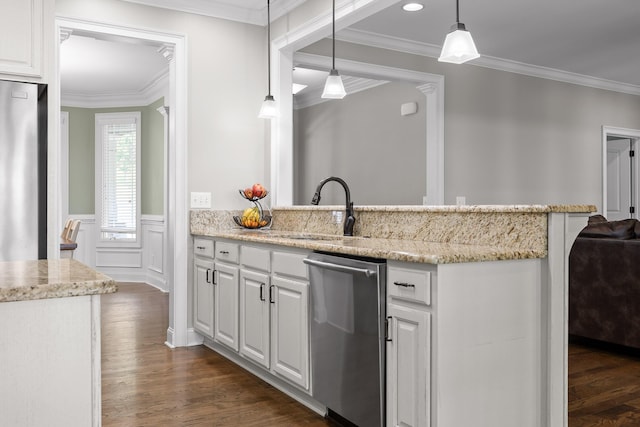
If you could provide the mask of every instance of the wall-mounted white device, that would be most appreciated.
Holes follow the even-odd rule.
[[[417,102],[408,102],[410,103],[405,103],[401,105],[401,116],[406,116],[411,115],[417,113],[418,109],[418,107]]]

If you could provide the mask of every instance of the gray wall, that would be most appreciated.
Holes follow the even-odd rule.
[[[601,129],[602,125],[640,129],[640,97],[636,96],[494,70],[468,64],[458,65],[438,63],[437,59],[342,42],[337,43],[336,53],[341,58],[445,75],[445,203],[454,204],[456,196],[466,196],[468,204],[495,204],[532,203],[548,204],[569,203],[594,203],[601,209],[602,189]],[[305,52],[327,55],[331,54],[330,40],[323,40],[304,49]]]
[[[354,203],[364,205],[410,205],[421,204],[426,191],[426,135],[425,96],[411,84],[400,82],[392,82],[349,95],[341,100],[332,100],[294,111],[294,145],[295,149],[294,204],[309,204],[319,181],[328,176],[342,177],[349,185]],[[322,189],[322,204],[343,204],[346,198],[340,184],[332,183]],[[418,102],[418,113],[404,117],[400,115],[400,105],[408,102]]]
[[[148,106],[137,107],[92,109],[88,108],[62,107],[62,111],[67,111],[69,115],[69,214],[95,214],[95,114],[119,112],[141,111],[141,214],[146,215],[163,215],[164,195],[164,118],[156,109],[164,104],[162,98]]]

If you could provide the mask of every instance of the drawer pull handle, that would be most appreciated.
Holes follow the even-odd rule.
[[[385,341],[388,342],[392,342],[392,338],[390,337],[389,330],[389,326],[391,322],[392,318],[392,316],[387,316],[387,318],[385,320]]]
[[[408,283],[404,282],[394,282],[393,281],[394,285],[407,288],[415,288],[415,284]]]
[[[204,250],[207,248],[204,246],[197,246],[196,248],[200,250]]]
[[[229,253],[229,251],[226,251],[222,250],[218,252],[223,255],[228,255]]]
[[[207,269],[206,272],[206,283],[211,283],[210,277],[209,277],[211,270],[212,269]]]
[[[275,285],[270,285],[269,290],[269,302],[273,304],[275,303],[275,300],[273,298],[273,290]]]
[[[215,268],[213,271],[212,277],[212,281],[213,285],[217,285],[216,280],[216,274],[217,270]]]
[[[264,294],[265,283],[261,283],[260,286],[260,299],[261,301],[265,301]]]

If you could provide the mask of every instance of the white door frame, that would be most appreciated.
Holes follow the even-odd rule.
[[[307,22],[285,33],[271,42],[272,62],[271,61],[272,91],[277,101],[278,115],[271,123],[270,145],[271,159],[271,201],[273,206],[289,206],[293,204],[293,97],[291,89],[292,85],[293,56],[294,52],[331,34],[332,22],[332,11],[329,7],[323,14],[313,17]],[[338,0],[336,4],[335,21],[336,31],[345,28],[400,1],[398,0]]]
[[[602,126],[602,205],[600,210],[602,215],[607,217],[607,164],[607,136],[614,136],[628,138],[635,142],[633,144],[633,149],[638,149],[638,142],[640,139],[640,130],[608,126]],[[635,180],[632,191],[633,191],[633,202],[638,205],[639,195],[640,195],[638,187],[638,156],[635,156],[633,161],[634,165],[633,173],[635,176]],[[633,215],[637,218],[638,212]]]
[[[167,164],[168,187],[164,205],[165,230],[167,239],[166,252],[168,286],[170,294],[169,317],[166,344],[171,347],[188,346],[188,304],[187,291],[188,277],[189,215],[187,201],[187,55],[186,35],[182,34],[127,27],[63,17],[57,17],[55,23],[55,63],[53,79],[54,86],[59,88],[60,84],[59,60],[60,56],[60,29],[79,30],[158,42],[174,46],[173,59],[170,63],[170,87],[169,94],[171,110],[169,117],[168,153]],[[60,139],[60,125],[59,114],[61,103],[59,90],[49,94],[54,98],[50,104],[54,110],[51,115],[55,134]],[[59,168],[61,162],[57,162],[49,168]],[[60,223],[60,212],[56,212],[56,221]],[[57,170],[49,173],[59,174]],[[56,142],[56,147],[60,148],[60,144]]]
[[[441,75],[355,61],[336,59],[336,66],[341,74],[380,80],[402,81],[412,84],[425,96],[426,106],[424,113],[426,128],[426,137],[425,141],[426,153],[426,195],[423,205],[444,205],[444,93],[445,77]],[[295,52],[293,58],[293,66],[320,69],[331,61],[330,57],[300,52]]]

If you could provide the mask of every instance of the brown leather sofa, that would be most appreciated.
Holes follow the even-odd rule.
[[[590,218],[589,223],[579,234],[571,250],[569,258],[569,335],[587,338],[636,348],[640,348],[640,222],[634,219],[618,221],[608,221],[599,215]]]

